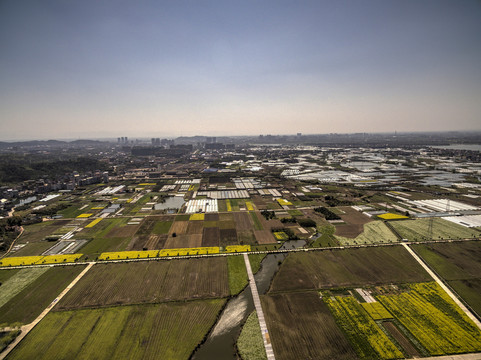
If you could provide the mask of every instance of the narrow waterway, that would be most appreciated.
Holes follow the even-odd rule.
[[[239,295],[229,300],[218,321],[209,335],[205,343],[193,355],[192,359],[197,360],[226,359],[235,360],[235,343],[240,332],[242,324],[245,322],[249,314],[255,309],[252,297],[250,286],[247,286]],[[265,294],[269,287],[273,277],[279,268],[280,264],[288,254],[269,254],[263,259],[261,269],[254,275],[259,294],[261,295]],[[284,243],[281,249],[289,249],[302,247],[306,244],[304,240],[293,240]]]

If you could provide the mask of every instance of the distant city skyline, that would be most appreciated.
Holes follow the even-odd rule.
[[[308,134],[374,132],[465,131],[481,129],[481,2],[473,0],[459,1],[250,1],[239,2],[217,1],[192,2],[120,1],[96,1],[68,2],[48,0],[42,2],[4,0],[0,5],[0,140],[57,139],[140,137],[214,136],[276,134]]]

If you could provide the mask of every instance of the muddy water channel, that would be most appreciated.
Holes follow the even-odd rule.
[[[235,360],[235,343],[240,333],[241,327],[251,312],[255,309],[249,284],[239,295],[229,300],[223,312],[208,337],[206,341],[194,354],[192,358],[194,360],[230,359]],[[269,287],[273,277],[279,268],[280,264],[288,254],[286,253],[279,253],[277,254],[269,254],[263,259],[261,269],[254,275],[259,295],[265,294]],[[282,250],[303,247],[306,241],[301,240],[286,241],[280,249]]]

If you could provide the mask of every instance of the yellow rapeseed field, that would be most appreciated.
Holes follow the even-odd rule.
[[[84,227],[89,228],[90,228],[94,226],[99,223],[102,219],[103,218],[99,218],[97,219],[96,219],[91,222],[87,225]]]
[[[61,255],[36,256],[14,257],[10,257],[4,258],[0,260],[0,266],[17,266],[28,265],[51,264],[69,262],[74,262],[80,258],[83,254],[65,254]]]
[[[85,213],[78,215],[77,218],[87,218],[93,215],[92,213]]]
[[[251,251],[251,249],[250,245],[230,245],[225,247],[225,251],[229,253],[242,252],[246,252]]]
[[[190,220],[204,220],[205,216],[205,214],[203,213],[197,213],[190,215],[189,221]]]
[[[274,232],[274,237],[278,240],[288,240],[288,235],[284,232]]]
[[[252,203],[248,201],[246,201],[246,207],[248,211],[254,211],[254,208]]]
[[[402,219],[406,219],[410,218],[408,216],[400,215],[392,213],[385,213],[387,214],[378,215],[378,217],[383,219],[386,220],[393,220]]]
[[[277,202],[282,206],[288,206],[293,204],[291,202],[284,199],[277,199]]]

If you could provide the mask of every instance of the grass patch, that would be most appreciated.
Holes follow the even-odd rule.
[[[236,295],[242,291],[248,283],[248,278],[247,271],[245,267],[245,263],[242,255],[236,256],[227,256],[228,264],[229,281],[230,295]]]
[[[249,316],[243,327],[240,335],[237,341],[237,347],[242,360],[260,360],[267,359],[260,326],[258,321],[258,317],[256,311],[253,311]]]
[[[153,228],[152,233],[157,234],[167,234],[169,231],[173,222],[174,221],[159,221],[157,222],[156,222]]]
[[[250,216],[251,216],[254,223],[254,229],[257,230],[263,230],[263,227],[258,217],[256,212],[250,212]]]
[[[447,239],[470,238],[479,235],[479,231],[462,226],[440,218],[433,218],[432,221],[432,239]],[[431,219],[417,219],[415,220],[408,220],[392,222],[390,223],[397,232],[404,238],[414,241],[427,239],[429,236],[429,224]]]
[[[338,239],[342,245],[370,244],[373,243],[383,243],[396,242],[399,240],[382,221],[373,221],[364,225],[364,232],[359,235],[353,239],[334,235]]]

